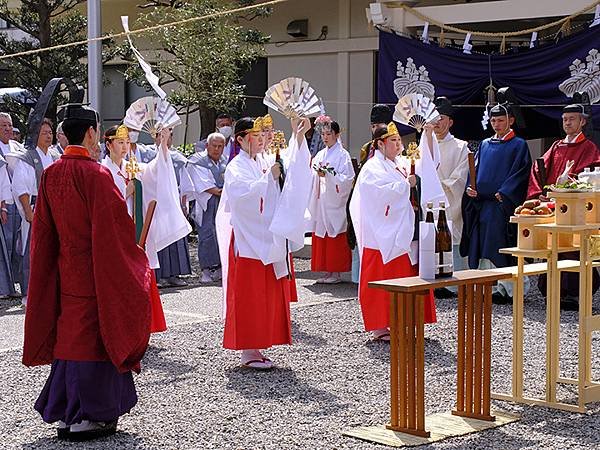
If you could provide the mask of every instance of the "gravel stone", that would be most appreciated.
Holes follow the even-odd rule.
[[[131,413],[121,418],[118,435],[102,441],[80,444],[60,443],[56,440],[54,427],[43,423],[32,406],[49,372],[49,367],[25,368],[20,361],[20,350],[9,347],[20,344],[14,333],[21,330],[23,315],[14,300],[0,302],[0,343],[7,345],[0,352],[0,426],[4,449],[48,449],[52,448],[119,449],[381,449],[386,447],[343,436],[341,431],[353,427],[386,423],[389,412],[389,345],[381,342],[373,342],[363,328],[355,285],[348,283],[332,286],[314,285],[319,275],[310,272],[309,261],[296,259],[300,301],[292,307],[294,345],[273,348],[267,352],[277,366],[272,372],[256,372],[239,367],[239,353],[221,349],[222,323],[220,318],[221,290],[217,285],[197,286],[197,278],[188,278],[193,284],[187,288],[163,290],[163,301],[170,327],[167,332],[153,336],[140,375],[135,377],[140,401]],[[544,408],[493,401],[493,407],[522,415],[521,421],[488,431],[450,439],[423,447],[445,449],[581,449],[600,448],[600,404],[592,404],[588,414],[575,414]],[[456,300],[437,300],[438,324],[426,326],[426,414],[447,411],[454,407],[456,374]],[[525,300],[525,388],[528,395],[543,396],[545,364],[545,304],[536,289]],[[492,390],[508,392],[510,388],[512,310],[510,305],[494,306],[493,321]],[[577,313],[562,313],[561,338],[561,376],[575,376],[577,360]],[[600,342],[596,334],[593,339],[594,369],[600,368]],[[559,389],[561,400],[573,399],[576,392],[573,386]]]

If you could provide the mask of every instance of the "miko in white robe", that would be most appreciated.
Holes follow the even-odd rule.
[[[158,153],[158,155],[147,164],[139,163],[140,172],[135,177],[141,181],[143,189],[143,207],[145,213],[151,200],[156,200],[156,207],[146,242],[146,251],[151,268],[155,269],[159,268],[158,251],[163,249],[186,236],[191,232],[191,228],[181,208],[178,186],[172,160],[164,138],[165,144]],[[126,200],[130,214],[133,215],[133,205],[131,194],[128,190],[129,176],[125,170],[125,162],[124,155],[120,155],[121,160],[118,164],[108,155],[103,159],[102,164],[109,169],[117,186]],[[171,131],[165,130],[165,135]]]
[[[410,188],[416,184],[416,178],[410,175],[405,159],[399,156],[402,148],[400,137],[394,127],[390,136],[386,136],[388,128],[378,131],[377,146],[374,156],[364,164],[358,177],[350,203],[350,212],[359,248],[361,265],[359,288],[359,297],[365,330],[374,332],[375,339],[389,340],[389,294],[385,291],[369,288],[368,282],[403,277],[418,275],[416,260],[412,262],[410,257],[415,223],[415,214],[410,199]],[[435,322],[435,305],[431,295],[425,303],[425,319],[427,323]]]
[[[339,126],[333,121],[330,129],[325,128],[322,133],[322,137],[327,146],[316,154],[312,161],[313,171],[312,189],[310,202],[308,210],[310,214],[310,228],[312,232],[312,243],[311,270],[315,272],[325,272],[326,276],[316,281],[320,283],[337,283],[341,281],[340,274],[351,270],[352,260],[351,252],[347,239],[347,216],[346,207],[352,188],[355,175],[350,156],[339,141]],[[320,170],[319,167],[328,167],[332,170]]]
[[[222,266],[225,314],[225,325],[223,345],[227,349],[242,350],[242,365],[258,369],[270,369],[273,363],[259,351],[274,345],[291,344],[291,328],[289,302],[289,253],[300,249],[304,244],[304,214],[309,200],[311,175],[310,156],[304,135],[310,126],[308,119],[291,122],[294,133],[290,150],[290,160],[283,189],[279,185],[279,165],[268,166],[260,154],[264,144],[262,130],[249,117],[237,121],[234,137],[242,148],[239,154],[229,162],[225,174],[225,181],[216,218],[218,240]]]

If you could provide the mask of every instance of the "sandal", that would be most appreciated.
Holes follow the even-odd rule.
[[[273,369],[273,364],[270,359],[265,357],[260,359],[253,359],[242,363],[242,367],[263,371],[267,371]]]
[[[391,338],[390,337],[390,333],[384,333],[382,334],[373,338],[374,341],[378,341],[389,342]]]

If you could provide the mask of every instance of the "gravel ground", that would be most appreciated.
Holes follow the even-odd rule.
[[[9,349],[0,353],[0,425],[4,448],[41,449],[55,448],[122,449],[372,449],[385,448],[341,435],[343,430],[357,426],[383,424],[388,418],[389,353],[387,344],[374,342],[363,332],[355,286],[349,283],[325,287],[312,284],[319,275],[310,273],[308,260],[296,260],[301,301],[292,311],[294,346],[273,348],[268,353],[278,367],[270,373],[259,373],[240,368],[237,353],[221,349],[222,325],[218,317],[220,289],[217,285],[165,291],[163,298],[171,329],[166,333],[155,336],[144,362],[144,371],[136,379],[140,401],[137,407],[120,421],[120,433],[108,440],[82,445],[60,444],[55,440],[53,427],[42,423],[32,406],[49,371],[47,367],[28,369],[20,365],[20,351]],[[577,414],[494,401],[493,407],[521,414],[520,422],[473,435],[445,440],[425,448],[519,449],[524,448],[600,448],[600,404],[593,404],[588,414]],[[426,414],[450,410],[454,406],[456,362],[456,301],[437,300],[439,324],[426,326]],[[526,392],[530,395],[543,395],[545,308],[537,290],[526,299]],[[508,391],[510,387],[511,306],[494,306],[493,331],[493,391]],[[571,376],[576,374],[576,313],[563,313],[561,375]],[[600,343],[597,337],[593,340],[594,368],[600,368]],[[564,400],[572,398],[576,390],[569,388],[558,391]],[[10,308],[2,308],[0,314],[2,318]]]

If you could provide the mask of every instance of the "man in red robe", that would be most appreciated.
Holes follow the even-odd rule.
[[[148,344],[150,332],[150,293],[151,271],[145,253],[135,242],[135,229],[123,199],[113,181],[109,171],[90,157],[91,150],[98,146],[99,120],[96,111],[77,105],[68,105],[62,128],[70,144],[61,158],[44,172],[41,178],[32,226],[30,283],[25,323],[23,363],[28,366],[52,364],[50,375],[35,405],[36,409],[47,423],[59,422],[58,437],[77,441],[97,438],[115,433],[118,418],[131,410],[138,400],[131,371],[139,371],[140,363]]]
[[[563,129],[567,135],[564,139],[555,141],[550,148],[543,156],[546,176],[545,180],[541,180],[540,169],[536,164],[532,168],[527,195],[529,199],[539,198],[543,191],[543,183],[548,184],[556,183],[563,174],[575,177],[587,167],[593,168],[600,165],[600,150],[593,142],[585,137],[583,130],[586,124],[587,116],[584,111],[583,104],[567,105],[562,111]],[[565,173],[567,166],[569,170]]]
[[[539,198],[543,200],[548,200],[543,193],[543,186],[566,181],[569,176],[574,177],[588,167],[593,168],[600,165],[600,150],[592,141],[586,138],[583,132],[587,119],[584,106],[580,104],[575,104],[564,107],[562,116],[563,128],[567,136],[563,139],[555,141],[547,152],[543,156],[543,160],[546,177],[544,180],[539,167],[535,164],[532,168],[528,189],[528,199]],[[563,272],[561,276],[561,308],[568,310],[578,310],[579,274]],[[592,280],[593,292],[597,291],[600,286],[600,277],[594,269]],[[538,283],[538,287],[542,293],[546,295],[546,275],[540,275]],[[578,259],[579,252],[561,254],[561,258],[572,259]]]

